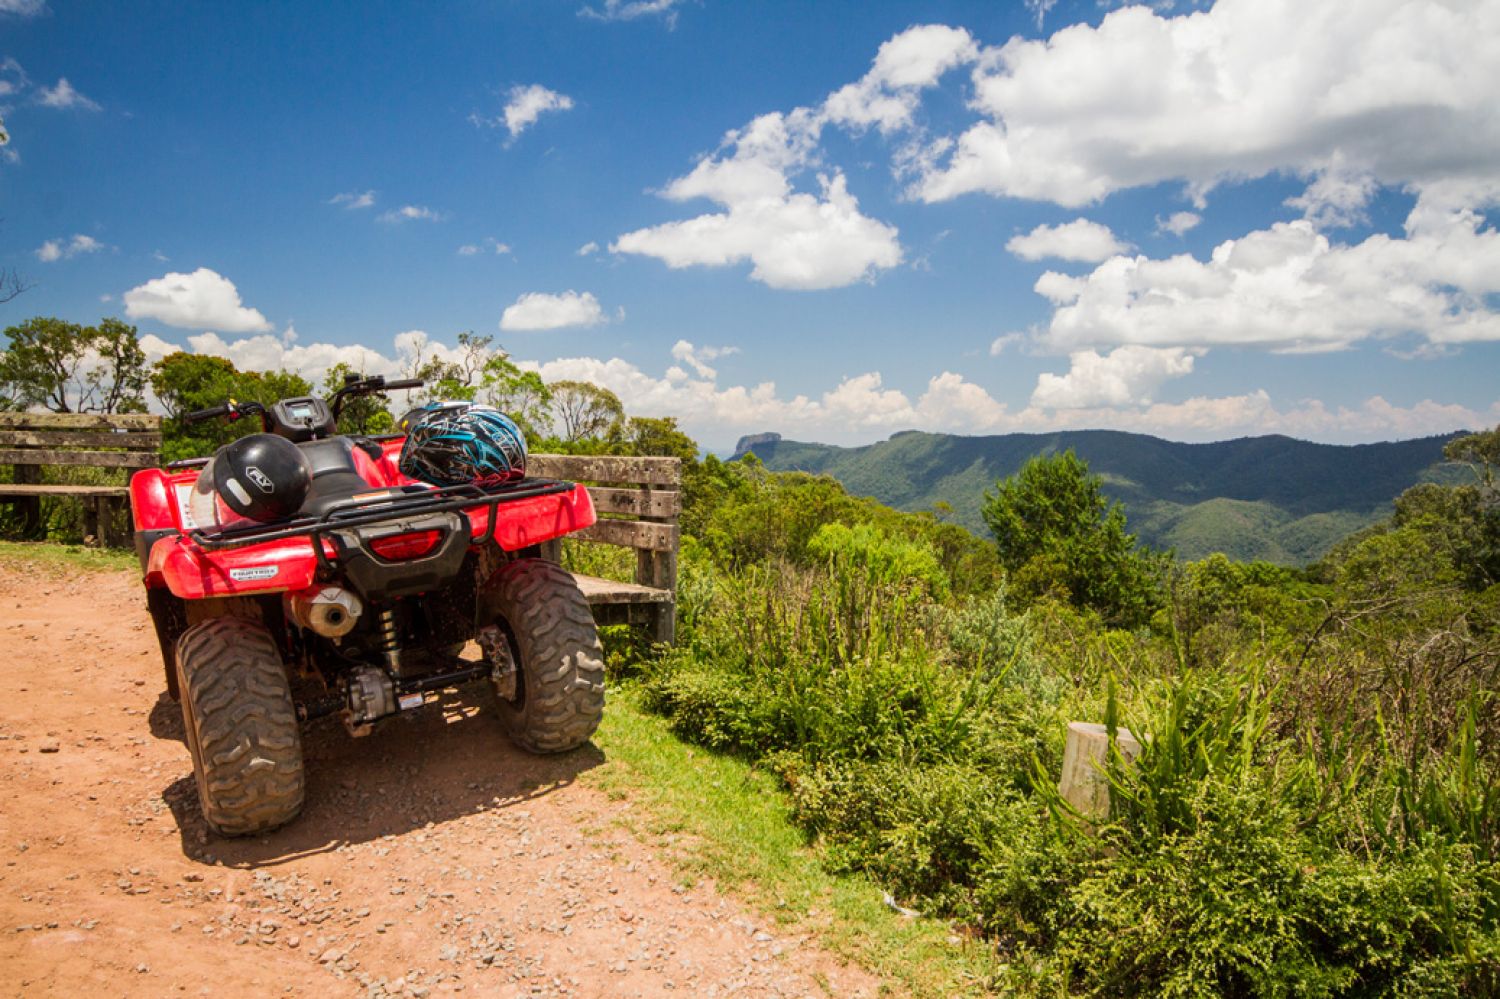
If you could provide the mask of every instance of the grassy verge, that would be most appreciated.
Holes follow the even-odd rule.
[[[45,542],[24,542],[0,541],[0,563],[21,563],[55,569],[120,570],[139,566],[135,552],[122,549],[103,549]]]
[[[730,889],[788,929],[815,934],[820,944],[921,997],[981,994],[997,968],[988,947],[961,939],[943,922],[902,917],[883,904],[881,891],[866,879],[831,875],[821,867],[817,854],[792,822],[782,793],[771,776],[737,759],[715,755],[683,743],[670,732],[664,719],[645,713],[632,689],[614,690],[596,741],[610,762],[588,773],[584,779],[607,792],[645,803],[650,814],[634,831],[654,838],[688,880],[703,875]]]

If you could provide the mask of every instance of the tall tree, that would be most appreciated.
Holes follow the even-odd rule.
[[[179,351],[165,357],[152,368],[151,380],[152,390],[168,414],[163,453],[168,460],[211,454],[218,447],[248,433],[258,432],[263,428],[259,419],[213,420],[188,426],[182,425],[181,418],[190,412],[215,406],[227,401],[273,403],[279,399],[312,394],[312,387],[302,376],[288,372],[241,372],[227,359],[211,355],[191,354]]]
[[[598,439],[609,435],[612,430],[618,430],[624,419],[624,408],[617,396],[609,390],[588,382],[565,380],[549,385],[552,395],[552,412],[555,419],[555,428],[566,441],[575,442],[585,439]]]
[[[481,378],[480,400],[508,414],[532,442],[544,436],[550,431],[552,393],[537,372],[522,370],[502,351],[492,356],[485,365]]]
[[[675,418],[630,417],[624,428],[625,441],[633,453],[642,456],[677,457],[688,467],[696,465],[699,448],[695,441],[679,429]]]
[[[9,345],[0,355],[0,385],[13,406],[26,407],[39,405],[58,413],[89,412],[112,413],[142,410],[147,377],[145,359],[135,328],[115,319],[105,319],[97,326],[86,327],[51,317],[35,317],[5,330]]]
[[[1104,497],[1100,478],[1089,473],[1087,465],[1071,451],[1034,457],[1015,475],[998,483],[994,493],[986,492],[981,514],[995,538],[1000,560],[1021,596],[1057,592],[1077,605],[1098,611],[1112,624],[1134,626],[1144,623],[1159,600],[1158,580],[1164,561],[1139,548],[1135,537],[1127,532],[1124,510]]]
[[[479,390],[482,374],[493,355],[493,336],[475,334],[472,330],[457,334],[458,351],[452,360],[436,355],[424,357],[420,351],[412,357],[407,367],[406,377],[422,379],[426,383],[420,394],[421,400],[474,400]]]

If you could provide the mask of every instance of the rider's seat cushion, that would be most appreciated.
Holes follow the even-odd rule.
[[[383,488],[384,483],[372,482],[361,475],[352,443],[347,437],[335,437],[326,439],[306,442],[298,445],[308,459],[312,470],[311,488],[300,512],[319,518],[334,504],[373,489]]]

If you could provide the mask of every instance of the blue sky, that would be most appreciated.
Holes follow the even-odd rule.
[[[0,266],[19,270],[33,287],[0,309],[6,325],[40,313],[84,322],[115,314],[134,322],[155,354],[178,348],[226,354],[242,366],[319,370],[335,359],[394,373],[416,353],[448,350],[461,329],[486,333],[550,380],[583,376],[615,389],[633,414],[675,416],[709,448],[726,449],[740,434],[772,429],[793,438],[862,444],[910,427],[972,434],[1106,426],[1198,441],[1274,431],[1317,440],[1367,441],[1486,426],[1500,420],[1500,240],[1486,215],[1500,199],[1500,4],[1387,0],[1347,4],[1259,0],[1130,8],[1081,3],[518,2],[201,5],[0,0],[0,115],[12,141],[0,150]]]

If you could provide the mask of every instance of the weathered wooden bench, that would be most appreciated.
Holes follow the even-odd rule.
[[[117,485],[43,484],[43,467],[94,467],[129,471],[158,465],[162,442],[161,417],[147,414],[72,414],[0,412],[0,465],[13,465],[13,482],[0,485],[0,501],[18,504],[24,533],[35,534],[41,529],[40,502],[43,497],[77,498],[83,505],[85,534],[97,537],[104,545],[129,546],[130,526],[115,515],[128,507],[128,486],[123,482]]]
[[[599,519],[593,526],[569,537],[635,549],[637,562],[632,583],[574,574],[599,624],[626,624],[644,626],[654,642],[671,644],[675,637],[675,600],[679,538],[681,463],[678,458],[550,455],[534,454],[528,458],[529,474],[587,483]],[[543,544],[543,556],[560,562],[561,542]]]

